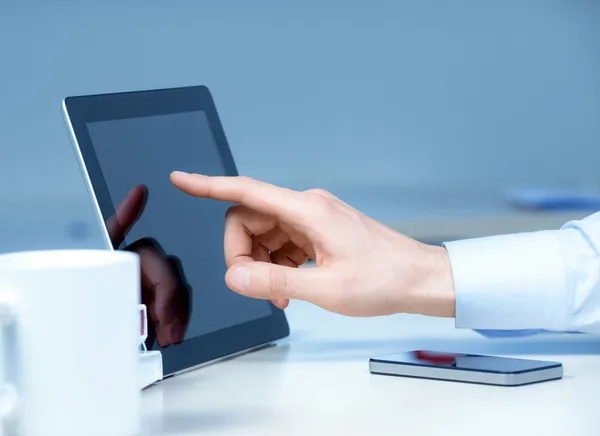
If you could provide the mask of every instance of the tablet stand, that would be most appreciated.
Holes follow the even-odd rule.
[[[139,388],[143,389],[163,379],[163,369],[161,352],[157,350],[148,351],[145,342],[148,336],[147,321],[147,310],[146,306],[142,304],[140,307],[140,344],[139,367]]]

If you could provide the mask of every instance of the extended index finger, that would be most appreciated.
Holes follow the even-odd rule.
[[[270,184],[245,177],[226,177],[218,176],[214,177],[196,174],[181,173],[176,171],[171,174],[171,181],[176,187],[190,195],[201,198],[206,198],[239,204],[260,213],[271,216],[295,226],[302,227],[305,222],[302,212],[303,208],[301,193],[285,188],[278,187]]]

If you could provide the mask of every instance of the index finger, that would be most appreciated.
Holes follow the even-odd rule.
[[[275,217],[280,220],[302,228],[304,223],[301,212],[305,206],[302,201],[301,193],[288,189],[275,186],[270,184],[245,177],[208,176],[196,174],[189,174],[176,171],[171,174],[171,181],[179,189],[195,197],[211,199],[239,204],[262,214]]]

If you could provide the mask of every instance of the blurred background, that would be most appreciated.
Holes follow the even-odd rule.
[[[0,2],[0,250],[100,244],[100,236],[84,224],[94,206],[89,202],[61,114],[61,99],[73,95],[204,84],[212,90],[240,173],[292,188],[321,187],[412,236],[431,241],[551,227],[588,212],[579,210],[521,211],[506,203],[506,191],[515,188],[581,189],[598,194],[600,173],[600,2],[592,0],[419,1],[385,0],[225,1],[26,1]]]

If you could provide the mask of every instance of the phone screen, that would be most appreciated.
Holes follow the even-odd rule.
[[[516,373],[532,371],[561,365],[559,363],[525,359],[490,356],[470,354],[441,352],[422,350],[408,352],[395,354],[372,360],[379,362],[419,366],[448,368],[471,371],[503,373]]]

